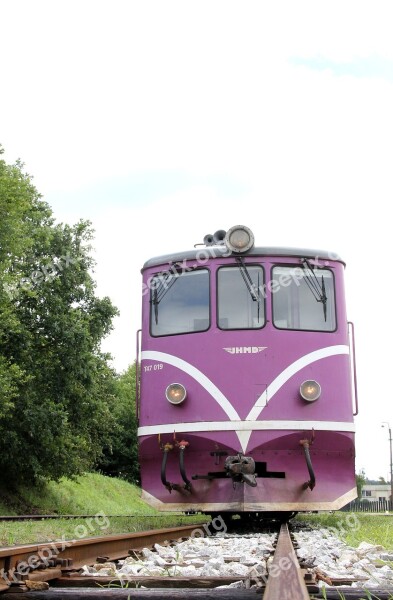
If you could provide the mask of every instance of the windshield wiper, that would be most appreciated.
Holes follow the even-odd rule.
[[[260,297],[259,272],[258,273],[258,281],[257,292],[256,287],[252,280],[250,274],[242,257],[236,257],[236,261],[239,267],[240,272],[247,289],[253,301],[258,303],[258,313],[257,311],[258,323],[260,319],[260,305],[261,301]]]
[[[155,323],[158,324],[158,306],[161,301],[174,284],[178,279],[181,272],[178,264],[173,264],[170,270],[157,274],[156,278],[158,279],[159,283],[153,290],[151,302],[154,306]],[[161,279],[157,278],[161,277]]]
[[[326,323],[327,317],[327,297],[325,288],[325,284],[323,274],[320,283],[308,259],[304,258],[302,260],[303,264],[302,267],[304,271],[304,279],[309,288],[317,302],[321,302],[323,306],[324,319]],[[306,273],[309,271],[310,275]]]

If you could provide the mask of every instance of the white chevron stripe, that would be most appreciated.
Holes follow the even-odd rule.
[[[167,363],[180,369],[192,377],[204,387],[223,409],[227,415],[232,420],[240,420],[240,417],[230,402],[211,380],[207,377],[197,368],[182,359],[170,354],[154,351],[145,351],[141,353],[141,359],[153,360]]]
[[[303,356],[290,365],[277,376],[257,400],[254,406],[246,418],[247,421],[257,419],[267,402],[267,398],[270,401],[277,391],[296,373],[306,366],[320,359],[335,355],[344,354],[349,354],[349,347],[345,345],[336,345],[323,348]]]
[[[256,421],[265,406],[285,383],[296,373],[309,364],[326,357],[342,354],[349,354],[349,347],[345,345],[335,345],[316,350],[302,357],[291,364],[278,375],[257,400],[247,417],[245,421],[241,421],[237,412],[230,402],[211,380],[198,369],[189,363],[180,358],[170,354],[157,351],[145,351],[141,353],[141,360],[152,360],[166,363],[176,367],[188,374],[204,387],[223,409],[229,418],[231,422],[210,422],[210,426],[215,425],[206,429],[207,423],[168,424],[138,428],[138,435],[147,435],[157,433],[170,433],[174,431],[207,431],[216,430],[221,431],[232,430],[236,432],[244,453],[253,430],[272,429],[309,429],[354,431],[353,423],[317,422],[289,421]],[[285,423],[297,424],[297,426],[284,426]],[[344,425],[353,429],[339,429]]]
[[[248,430],[237,433],[237,435],[242,448],[244,454],[246,452],[251,435],[253,432],[253,430]]]

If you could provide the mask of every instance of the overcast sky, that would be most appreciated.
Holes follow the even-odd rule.
[[[135,358],[135,333],[140,324],[140,267],[149,256],[190,248],[206,234],[243,223],[254,231],[257,245],[278,245],[320,248],[337,252],[346,260],[348,319],[355,321],[360,411],[357,423],[357,468],[376,478],[389,475],[389,439],[380,422],[388,420],[393,428],[393,391],[391,387],[392,290],[390,206],[393,188],[393,8],[391,2],[301,2],[277,2],[216,0],[180,1],[0,0],[0,53],[1,57],[0,138],[8,162],[20,157],[58,220],[74,223],[81,218],[90,219],[96,231],[96,276],[99,295],[109,295],[122,313],[103,348],[112,353],[117,371],[125,369]]]

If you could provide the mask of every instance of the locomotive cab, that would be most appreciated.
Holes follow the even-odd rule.
[[[302,249],[254,247],[254,234],[246,226],[238,226],[205,237],[203,248],[149,259],[143,267],[143,297],[141,342],[138,357],[140,364],[140,392],[138,400],[139,444],[143,499],[160,510],[243,513],[338,509],[356,497],[353,407],[356,403],[352,353],[346,315],[343,275],[344,263],[338,256],[327,252]]]

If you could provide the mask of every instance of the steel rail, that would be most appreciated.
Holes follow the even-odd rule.
[[[273,561],[269,569],[269,575],[264,595],[264,600],[309,600],[310,597],[304,579],[290,536],[287,524],[282,524],[279,535],[274,556]]]
[[[204,523],[141,532],[48,542],[44,543],[0,548],[0,591],[4,591],[13,583],[27,579],[37,579],[36,574],[40,575],[41,581],[47,581],[59,577],[59,568],[63,571],[79,569],[86,564],[93,564],[103,558],[107,560],[115,560],[127,557],[130,551],[136,551],[165,541],[187,538],[206,524]]]

